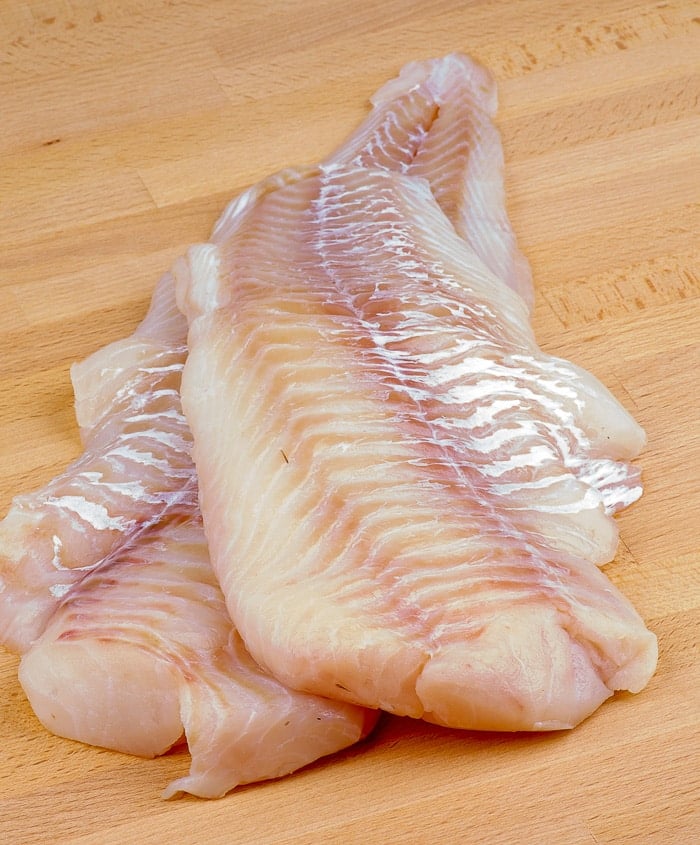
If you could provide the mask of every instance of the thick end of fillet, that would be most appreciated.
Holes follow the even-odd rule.
[[[163,754],[184,735],[180,713],[179,680],[176,673],[163,662],[155,660],[150,654],[116,642],[100,642],[98,649],[86,641],[59,641],[41,644],[27,653],[20,663],[19,680],[36,715],[44,726],[54,734],[86,743],[149,758]]]
[[[555,610],[547,611],[522,608],[492,620],[475,639],[443,645],[431,656],[417,682],[416,691],[425,709],[423,716],[427,721],[459,728],[507,731],[540,731],[572,728],[591,714],[618,688],[638,692],[649,679],[656,665],[656,639],[649,631],[610,630],[607,643],[590,642],[569,632]]]
[[[318,604],[313,611],[313,632],[308,626],[309,613],[294,600],[286,605],[299,611],[288,614],[269,639],[257,630],[253,618],[247,627],[248,643],[256,658],[290,686],[403,715],[419,718],[454,728],[508,731],[533,731],[572,728],[596,710],[617,688],[638,692],[652,676],[656,663],[656,638],[640,623],[591,610],[580,618],[539,603],[510,609],[460,633],[453,631],[432,642],[347,616],[328,607],[325,625]]]

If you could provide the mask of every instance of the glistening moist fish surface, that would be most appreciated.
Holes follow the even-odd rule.
[[[399,76],[383,85],[371,98],[373,109],[367,120],[332,154],[322,163],[325,168],[344,165],[386,169],[426,180],[437,202],[458,233],[493,273],[519,293],[530,308],[534,294],[529,264],[519,249],[506,211],[503,181],[503,154],[499,135],[493,121],[497,108],[497,89],[494,79],[485,68],[463,56],[452,56],[440,61],[412,62],[403,67]]]
[[[377,714],[349,704],[291,690],[262,671],[250,657],[233,626],[209,561],[208,550],[197,502],[195,468],[188,456],[190,439],[179,402],[179,378],[164,388],[160,378],[165,366],[179,374],[184,356],[184,322],[175,307],[173,280],[167,275],[156,288],[148,318],[134,335],[97,352],[73,370],[78,418],[87,444],[86,454],[58,480],[65,486],[76,471],[94,485],[82,483],[81,508],[108,514],[109,521],[120,526],[132,519],[132,510],[121,511],[122,501],[107,497],[101,477],[94,471],[87,475],[83,466],[95,466],[116,453],[115,436],[128,442],[129,455],[150,453],[151,443],[170,444],[171,450],[158,453],[159,473],[135,472],[133,462],[120,466],[119,487],[137,490],[139,499],[168,505],[159,512],[146,511],[150,521],[138,531],[125,531],[107,559],[82,568],[79,581],[62,583],[64,597],[55,596],[55,562],[35,556],[33,570],[41,575],[34,584],[34,607],[44,591],[42,621],[51,608],[50,618],[22,656],[18,677],[39,720],[55,734],[146,757],[162,754],[185,737],[191,756],[190,773],[167,786],[165,797],[184,791],[203,797],[218,797],[244,783],[279,777],[360,740],[376,722]],[[74,531],[74,512],[64,508],[44,513],[59,549],[68,548]],[[160,485],[177,472],[183,495],[168,497]],[[130,397],[132,411],[124,417],[123,397]],[[143,381],[149,373],[154,387],[149,393]],[[96,532],[103,528],[94,519],[87,524]],[[181,355],[178,368],[168,356]],[[39,622],[32,618],[29,627],[35,633]],[[148,327],[155,313],[159,321]]]
[[[376,713],[352,705],[290,690],[260,669],[248,654],[227,613],[221,592],[211,569],[201,518],[196,510],[191,513],[171,513],[111,562],[86,576],[54,614],[45,632],[21,659],[19,678],[37,717],[54,734],[146,757],[161,755],[185,736],[191,757],[189,773],[167,785],[164,798],[185,792],[201,797],[220,797],[238,785],[279,777],[359,741],[376,722]]]
[[[362,737],[376,718],[354,702],[461,727],[537,730],[572,726],[618,688],[640,690],[654,670],[657,644],[633,609],[595,567],[613,558],[618,537],[612,514],[640,495],[639,471],[629,463],[645,442],[643,432],[602,385],[587,372],[538,350],[528,322],[533,284],[505,211],[500,140],[495,127],[496,89],[487,71],[462,56],[411,64],[376,94],[367,122],[319,166],[282,172],[260,183],[230,204],[211,236],[175,268],[192,347],[184,381],[188,420],[180,412],[178,387],[187,352],[184,320],[172,306],[172,278],[163,278],[146,321],[133,337],[99,352],[73,372],[86,454],[42,492],[18,498],[0,529],[0,635],[7,646],[24,654],[20,677],[40,718],[56,732],[147,756],[160,753],[185,733],[193,756],[190,774],[167,788],[214,796],[248,780],[273,777]],[[213,578],[199,515],[189,420],[193,423],[204,513],[218,577]],[[225,609],[217,581],[252,653],[282,680],[272,680],[251,660]]]
[[[297,732],[285,731],[288,741],[276,750],[255,733],[270,715],[269,688],[276,686],[261,674],[259,684],[267,682],[268,704],[261,693],[250,713],[251,728],[233,744],[229,734],[248,706],[234,695],[242,667],[229,659],[227,683],[217,693],[223,704],[207,735],[195,729],[207,709],[202,702],[203,690],[211,697],[224,676],[213,671],[200,598],[207,582],[206,550],[196,512],[196,487],[189,453],[190,437],[179,403],[179,378],[186,353],[184,320],[173,306],[170,276],[165,276],[157,287],[149,313],[134,335],[104,348],[73,368],[77,414],[87,451],[44,489],[18,498],[3,527],[6,553],[3,566],[6,605],[15,612],[6,614],[5,644],[25,654],[19,674],[37,715],[54,733],[147,756],[163,752],[185,728],[193,759],[190,777],[169,788],[215,794],[240,782],[272,776],[290,766],[289,749],[295,749],[295,766],[355,739],[360,722],[364,733],[374,718],[343,705],[333,705],[336,724],[326,731],[327,718],[317,718],[316,735],[293,719]],[[415,168],[415,125],[400,143],[384,89],[375,98],[376,108],[365,125],[333,156],[337,163],[349,156],[357,163],[380,160],[387,169]],[[437,120],[436,98],[446,99],[447,88],[471,98],[470,78],[489,82],[484,72],[473,64],[410,96],[411,120],[419,126],[423,151],[444,135],[444,120]],[[426,174],[445,187],[464,178],[462,158],[452,154],[441,171],[428,167]],[[278,698],[289,697],[299,713],[312,711],[308,703],[279,687]],[[193,653],[200,662],[198,698],[191,688]],[[446,201],[457,226],[464,215],[458,201]],[[257,741],[257,764],[245,759],[245,749]],[[163,606],[180,611],[165,628]],[[178,716],[178,705],[188,696],[195,703]],[[217,615],[220,630],[230,632],[229,618]],[[153,551],[164,544],[168,551],[157,558]],[[470,163],[471,182],[480,171]],[[485,84],[485,104],[494,98]],[[490,179],[487,166],[478,179]],[[279,718],[287,712],[277,703]],[[113,620],[118,607],[121,622]]]
[[[172,277],[167,273],[158,285],[149,311],[132,336],[104,347],[82,363],[73,366],[72,375],[77,397],[76,410],[85,452],[62,473],[39,490],[16,497],[0,526],[0,643],[13,652],[24,653],[42,632],[62,598],[90,571],[106,562],[173,508],[195,505],[196,481],[191,455],[191,436],[180,405],[179,386],[186,353],[186,323],[172,303]]]
[[[596,566],[613,559],[619,536],[612,514],[640,495],[639,472],[629,462],[644,445],[644,432],[602,384],[584,370],[538,349],[529,322],[529,274],[514,241],[504,206],[501,144],[493,124],[493,85],[462,55],[411,65],[376,98],[372,129],[315,168],[285,171],[252,188],[227,209],[207,243],[195,247],[174,267],[180,308],[187,314],[189,351],[182,382],[183,406],[193,433],[203,515],[214,566],[232,617],[254,658],[287,685],[455,727],[506,730],[571,728],[618,689],[642,690],[656,667],[657,641],[628,601]],[[447,79],[468,87],[478,80],[470,95],[457,97]],[[461,156],[457,167],[450,157],[451,132]]]

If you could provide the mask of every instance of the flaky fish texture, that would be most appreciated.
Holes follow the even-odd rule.
[[[160,282],[149,312],[131,337],[108,345],[71,370],[77,398],[76,410],[85,452],[62,473],[36,492],[17,496],[0,526],[0,645],[22,654],[42,631],[63,596],[91,570],[102,564],[163,517],[169,509],[196,502],[196,481],[191,455],[191,436],[179,402],[179,386],[186,353],[186,323],[171,301],[172,279],[167,273]]]
[[[61,590],[56,590],[54,561],[34,557],[34,605],[41,601],[42,615],[14,621],[15,638],[28,640],[19,623],[28,624],[34,638],[23,654],[18,676],[37,718],[54,734],[149,758],[162,753],[185,737],[191,756],[190,772],[167,787],[165,797],[184,791],[203,797],[219,797],[238,785],[283,775],[359,741],[376,722],[376,713],[348,704],[290,690],[264,672],[250,657],[233,626],[212,569],[197,502],[196,474],[189,453],[190,436],[180,407],[179,380],[184,354],[185,321],[175,307],[173,279],[166,275],[155,290],[149,315],[134,335],[97,352],[73,369],[77,415],[86,444],[86,455],[49,487],[76,481],[76,467],[108,465],[113,472],[106,487],[104,475],[79,473],[83,509],[108,511],[112,522],[135,527],[116,533],[107,558],[78,557],[93,546],[70,547],[80,580],[60,582]],[[59,550],[69,548],[76,526],[75,509],[57,507],[42,514]],[[115,498],[116,480],[135,495]],[[134,511],[133,500],[146,504]]]
[[[492,123],[496,90],[487,74],[462,55],[438,60],[412,64],[378,93],[367,125],[317,168],[283,171],[251,189],[225,210],[208,243],[194,247],[175,267],[179,304],[189,320],[189,352],[182,383],[183,405],[193,433],[202,509],[213,563],[232,617],[254,659],[289,686],[459,728],[530,730],[569,728],[584,719],[617,689],[640,691],[656,668],[656,640],[631,605],[597,567],[613,558],[619,537],[612,514],[641,495],[638,470],[629,463],[645,443],[644,433],[606,388],[585,370],[539,350],[529,325],[530,275],[506,217],[500,140]]]

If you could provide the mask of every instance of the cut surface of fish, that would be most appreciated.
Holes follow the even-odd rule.
[[[241,784],[278,777],[357,742],[376,724],[377,713],[346,703],[292,691],[262,671],[249,656],[230,619],[211,567],[198,507],[196,475],[189,453],[190,436],[180,406],[179,379],[185,354],[183,316],[176,310],[172,277],[166,276],[155,290],[149,315],[134,335],[97,352],[73,369],[77,415],[87,454],[48,487],[52,492],[79,479],[84,508],[107,513],[119,526],[135,523],[132,529],[114,533],[108,556],[97,560],[93,550],[102,542],[97,525],[82,526],[83,535],[92,527],[97,535],[77,545],[75,509],[45,506],[47,493],[34,494],[59,550],[70,550],[74,577],[56,582],[56,561],[41,556],[32,545],[33,604],[43,611],[5,621],[16,642],[26,643],[18,676],[37,717],[54,734],[148,758],[163,753],[185,736],[191,756],[190,772],[167,787],[166,798],[184,791],[203,797],[218,797]],[[105,464],[113,473],[107,480],[94,469]],[[134,496],[114,496],[114,488],[134,491]]]
[[[262,671],[250,657],[232,624],[210,565],[206,541],[198,511],[172,512],[110,563],[88,574],[56,611],[43,635],[23,657],[18,675],[35,713],[48,729],[58,735],[146,757],[164,753],[185,735],[192,759],[189,773],[167,786],[165,798],[184,791],[201,797],[219,797],[240,784],[283,776],[323,756],[349,746],[364,736],[376,721],[376,714],[348,704],[290,690]]]
[[[101,564],[162,517],[168,509],[196,499],[196,481],[190,452],[191,436],[179,402],[179,386],[186,353],[186,323],[174,305],[172,278],[167,273],[158,285],[148,314],[132,336],[107,346],[73,368],[72,375],[77,397],[76,410],[86,450],[70,467],[38,491],[16,497],[0,526],[0,643],[13,652],[23,653],[42,631],[63,596],[93,568]]]
[[[402,69],[400,75],[383,86],[371,99],[373,110],[361,127],[336,151],[321,164],[326,168],[343,165],[383,168],[426,180],[437,202],[460,236],[466,241],[492,273],[521,295],[528,305],[532,307],[533,287],[529,264],[519,249],[506,210],[503,180],[503,153],[499,134],[493,120],[497,107],[496,83],[489,72],[465,55],[452,54],[439,61],[410,62]]]
[[[179,304],[189,318],[189,354],[183,378],[182,401],[193,432],[201,502],[213,562],[232,617],[255,659],[290,686],[456,727],[507,730],[571,728],[618,689],[641,690],[656,667],[656,641],[633,608],[597,567],[613,558],[619,537],[611,514],[640,496],[639,472],[627,462],[642,448],[645,434],[602,384],[582,369],[539,351],[528,323],[528,303],[502,275],[502,264],[480,253],[450,217],[429,177],[362,158],[362,149],[314,169],[283,172],[252,189],[227,209],[208,243],[194,248],[175,268]],[[459,167],[459,186],[442,185],[443,196],[466,191]],[[393,93],[390,86],[378,100],[384,106]],[[508,237],[496,249],[513,252]],[[499,228],[495,211],[487,227]],[[502,204],[502,184],[494,192]]]

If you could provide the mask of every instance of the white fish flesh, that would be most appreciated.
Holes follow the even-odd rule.
[[[191,436],[179,402],[179,386],[186,353],[186,323],[172,303],[172,278],[167,273],[159,283],[149,312],[131,337],[108,345],[71,370],[77,398],[76,409],[85,451],[73,464],[37,492],[16,496],[0,527],[0,645],[22,654],[42,631],[63,596],[91,570],[105,561],[162,518],[170,508],[195,503],[197,488],[191,454]]]
[[[231,622],[210,564],[206,541],[198,512],[171,513],[108,564],[88,574],[55,612],[42,636],[22,658],[18,676],[36,715],[48,730],[58,735],[149,758],[163,753],[185,736],[191,756],[190,773],[167,786],[164,798],[184,791],[202,797],[220,797],[238,785],[282,776],[360,740],[376,722],[376,713],[348,704],[290,690],[262,671],[247,652]]]
[[[31,569],[15,574],[33,578],[29,603],[22,592],[2,608],[20,607],[17,617],[3,620],[15,643],[25,644],[18,676],[37,718],[54,734],[148,758],[163,753],[185,736],[191,756],[190,772],[167,787],[166,797],[184,791],[203,797],[217,797],[244,783],[278,777],[356,742],[374,726],[378,714],[348,704],[290,690],[262,671],[249,655],[231,622],[211,567],[198,508],[196,475],[189,453],[190,437],[179,402],[179,378],[183,363],[185,321],[176,309],[172,277],[166,275],[156,288],[148,316],[132,336],[95,353],[73,369],[77,414],[86,446],[85,454],[45,490],[23,500],[38,504],[43,532],[52,534],[54,546],[74,564],[67,570],[43,553],[42,536],[25,538],[24,560],[32,560]],[[102,522],[81,518],[89,510],[117,525],[108,538],[106,558]],[[80,504],[70,508],[54,500],[68,489],[80,492]]]
[[[323,163],[325,167],[341,164],[383,168],[426,179],[437,202],[458,233],[476,253],[492,273],[516,291],[531,307],[534,294],[529,264],[519,249],[505,207],[502,146],[493,119],[497,109],[497,91],[495,81],[487,70],[465,56],[452,55],[441,61],[411,62],[403,67],[398,77],[389,81],[371,99],[373,109],[368,118],[348,140]]]
[[[203,515],[214,566],[234,621],[255,659],[288,686],[457,727],[508,730],[571,728],[619,688],[638,692],[654,672],[657,640],[597,566],[613,558],[619,537],[611,515],[641,494],[638,471],[628,463],[645,443],[641,428],[596,379],[576,366],[539,351],[528,322],[527,273],[504,220],[500,141],[493,127],[483,129],[494,108],[472,112],[479,93],[452,100],[449,87],[436,95],[432,122],[444,135],[432,148],[430,130],[385,133],[385,149],[392,137],[416,139],[409,159],[396,168],[383,157],[347,151],[313,169],[285,171],[255,187],[228,208],[207,243],[193,248],[175,267],[179,303],[190,325],[181,399],[193,433]],[[450,57],[413,66],[378,98],[374,118],[394,126],[405,120],[404,97],[446,78],[474,79],[469,59]],[[465,159],[443,178],[451,131]],[[488,180],[465,178],[473,161]]]

